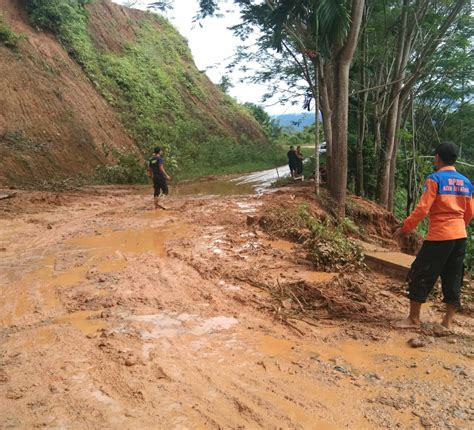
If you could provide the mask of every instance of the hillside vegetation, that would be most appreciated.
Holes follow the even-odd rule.
[[[185,39],[161,16],[121,7],[106,0],[83,1],[45,0],[24,0],[21,9],[15,1],[0,0],[9,38],[15,41],[15,49],[5,43],[1,45],[0,73],[10,75],[9,83],[2,83],[6,112],[0,112],[0,151],[8,161],[0,176],[0,181],[10,183],[27,182],[31,180],[59,178],[80,173],[92,176],[98,167],[103,179],[124,181],[124,177],[116,174],[130,167],[136,171],[135,180],[143,180],[140,165],[153,147],[159,145],[165,148],[170,166],[181,178],[211,173],[261,167],[279,161],[275,149],[249,111],[219,90],[195,66]],[[104,167],[115,164],[119,159],[120,169]],[[20,84],[20,76],[28,85]],[[100,104],[102,113],[95,112]],[[18,97],[9,97],[16,92]]]

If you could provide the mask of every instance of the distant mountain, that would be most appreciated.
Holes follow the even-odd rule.
[[[281,126],[285,127],[290,126],[294,127],[298,131],[304,130],[304,127],[314,124],[314,113],[310,112],[303,112],[299,113],[293,113],[291,114],[275,115],[271,117],[278,120]]]

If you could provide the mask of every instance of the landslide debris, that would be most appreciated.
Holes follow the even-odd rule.
[[[307,205],[300,205],[297,209],[270,208],[259,220],[260,227],[269,235],[291,240],[301,244],[306,253],[306,258],[312,262],[316,270],[326,272],[356,270],[364,267],[362,250],[358,244],[346,236],[344,228],[347,223],[336,226],[328,219],[322,221],[311,214]]]
[[[320,282],[310,282],[302,280],[297,281],[273,282],[259,280],[259,276],[239,277],[235,279],[266,291],[270,294],[271,300],[260,304],[285,323],[295,320],[302,320],[311,325],[315,321],[323,319],[343,319],[361,322],[382,323],[387,321],[387,315],[393,310],[393,305],[387,297],[392,295],[388,292],[380,293],[380,281],[363,273],[353,273],[351,274],[340,274],[331,280]]]

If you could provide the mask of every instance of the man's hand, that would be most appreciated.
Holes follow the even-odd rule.
[[[393,236],[395,240],[400,241],[406,234],[406,233],[402,231],[403,226],[401,226],[394,232]]]
[[[167,178],[168,181],[171,181],[172,177],[171,179],[171,176],[168,175]]]

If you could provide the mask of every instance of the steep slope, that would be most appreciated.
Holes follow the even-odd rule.
[[[52,35],[34,30],[28,23],[27,15],[19,8],[18,2],[10,0],[0,0],[0,8],[4,20],[14,32],[26,36],[19,53],[0,45],[0,183],[15,184],[32,183],[36,181],[92,173],[95,165],[108,162],[106,147],[139,154],[139,150],[107,103],[97,92],[79,67],[68,55]]]
[[[17,52],[0,44],[0,158],[0,184],[20,184],[67,177],[79,174],[92,175],[97,166],[115,162],[117,154],[130,154],[141,157],[157,144],[167,147],[171,164],[192,175],[197,164],[206,162],[211,153],[219,164],[232,164],[248,148],[255,148],[256,142],[266,144],[266,139],[260,127],[246,110],[216,88],[195,66],[185,39],[163,18],[147,13],[122,7],[107,0],[95,0],[84,9],[73,2],[67,2],[73,13],[61,18],[59,25],[49,29],[47,19],[38,20],[39,6],[27,14],[29,1],[0,0],[3,21],[17,34],[25,36]]]

